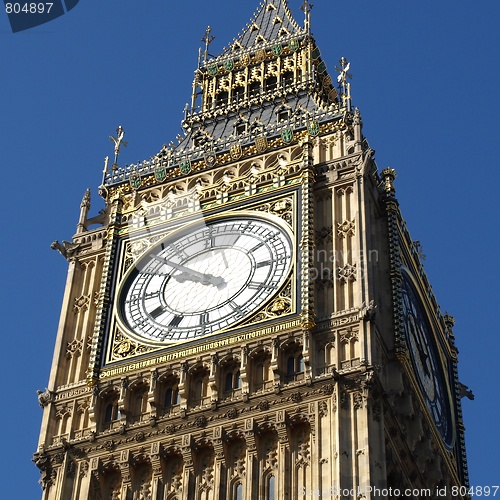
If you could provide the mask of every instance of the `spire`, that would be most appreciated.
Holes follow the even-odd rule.
[[[282,37],[291,36],[295,36],[304,32],[294,19],[286,0],[266,0],[261,3],[259,8],[243,31],[234,42],[232,48],[249,48],[257,45],[275,40]],[[226,52],[230,51],[227,48]]]
[[[91,194],[90,189],[87,189],[82,199],[80,206],[80,213],[79,220],[77,226],[77,234],[84,232],[86,229],[86,223],[91,204]]]

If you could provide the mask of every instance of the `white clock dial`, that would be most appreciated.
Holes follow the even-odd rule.
[[[177,342],[217,332],[237,323],[257,309],[276,293],[290,272],[293,250],[291,234],[281,224],[268,218],[256,217],[228,217],[180,232],[147,251],[136,263],[134,267],[125,277],[119,291],[118,316],[128,329],[143,339],[158,342]]]

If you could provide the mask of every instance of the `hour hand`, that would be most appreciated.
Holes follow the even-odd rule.
[[[219,289],[223,289],[226,285],[225,281],[222,277],[218,277],[200,272],[189,268],[180,264],[175,263],[156,255],[151,254],[151,257],[158,261],[163,263],[181,272],[181,273],[172,277],[181,283],[186,281],[190,281],[203,284],[204,285],[211,285],[215,286]]]

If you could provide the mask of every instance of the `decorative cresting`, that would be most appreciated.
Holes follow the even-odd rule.
[[[113,202],[110,209],[110,220],[107,233],[106,242],[106,248],[99,294],[95,324],[89,360],[89,368],[87,374],[87,383],[92,386],[96,384],[99,378],[99,373],[100,363],[108,316],[111,307],[109,294],[112,284],[119,230],[122,202],[120,198],[116,198]]]
[[[315,137],[328,130],[330,124],[339,120],[350,110],[350,88],[346,81],[349,65],[343,58],[341,62],[341,74],[335,83],[309,30],[311,4],[304,3],[305,26],[301,27],[295,22],[285,0],[266,0],[260,7],[242,33],[219,56],[213,57],[207,52],[214,38],[209,27],[204,36],[205,50],[195,74],[191,106],[187,105],[183,123],[184,135],[178,135],[178,144],[171,143],[149,160],[120,168],[115,163],[110,171],[105,164],[104,186],[126,185],[129,190],[135,190],[196,172],[202,171],[299,142],[306,134]]]

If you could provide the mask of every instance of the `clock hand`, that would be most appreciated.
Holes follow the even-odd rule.
[[[210,284],[215,286],[219,289],[225,288],[226,284],[225,280],[221,277],[217,277],[209,274],[205,274],[189,268],[180,264],[177,264],[168,260],[155,255],[151,254],[151,257],[158,261],[163,263],[177,270],[181,271],[181,275],[177,276],[173,276],[173,278],[180,282],[187,280],[189,280],[200,283],[204,285],[208,285]]]

